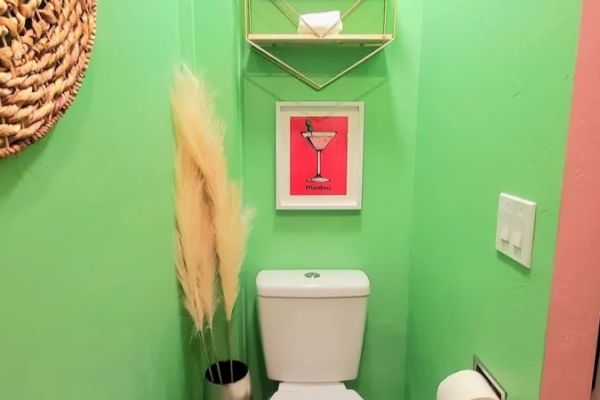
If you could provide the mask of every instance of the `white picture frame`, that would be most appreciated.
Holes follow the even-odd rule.
[[[364,102],[276,102],[276,210],[360,210],[362,206],[363,146],[364,126]],[[304,182],[318,179],[320,183],[308,182],[305,187],[313,190],[330,187],[328,182],[321,183],[328,177],[321,178],[321,156],[328,157],[327,145],[337,139],[331,151],[337,163],[341,140],[344,140],[345,158],[345,180],[343,192],[337,191],[330,195],[325,193],[331,189],[325,189],[317,194],[300,194],[296,188]],[[297,129],[293,126],[297,126],[299,117],[306,118],[305,124],[310,124],[311,117],[318,121],[343,122],[344,136],[337,134],[338,138],[328,139],[321,150],[317,149],[313,141],[324,135],[330,134],[335,137],[337,132],[315,132],[307,125],[307,131],[301,133],[302,137],[298,140]],[[308,146],[318,155],[318,172],[313,179],[298,179],[296,173],[291,177],[291,168],[297,169],[299,152],[292,149],[292,144],[296,150],[304,137]],[[344,176],[343,168],[338,163],[335,168],[339,176]],[[295,158],[295,167],[291,165],[291,158]],[[297,192],[293,194],[292,181]],[[301,160],[303,164],[307,164],[309,160]],[[308,154],[304,148],[302,154]]]

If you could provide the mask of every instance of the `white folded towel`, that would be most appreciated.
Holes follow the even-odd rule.
[[[298,34],[314,34],[316,33],[321,36],[325,34],[337,34],[341,32],[343,28],[343,24],[341,20],[341,15],[340,11],[329,11],[327,12],[309,13],[301,15],[299,20],[298,29]]]

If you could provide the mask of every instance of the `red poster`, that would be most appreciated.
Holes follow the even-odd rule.
[[[348,129],[348,116],[292,116],[290,120],[290,195],[347,195]]]

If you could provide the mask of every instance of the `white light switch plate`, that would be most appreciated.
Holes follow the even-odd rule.
[[[531,262],[535,222],[536,203],[534,202],[503,193],[500,193],[497,224],[496,249],[511,258],[528,268],[531,268]]]

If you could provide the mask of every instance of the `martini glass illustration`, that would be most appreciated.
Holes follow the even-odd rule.
[[[327,147],[331,140],[336,135],[336,131],[313,131],[312,122],[306,119],[305,123],[306,127],[306,131],[301,132],[302,136],[309,142],[312,148],[316,151],[317,155],[316,175],[314,177],[307,179],[307,181],[321,183],[330,181],[330,179],[321,175],[321,152]]]

